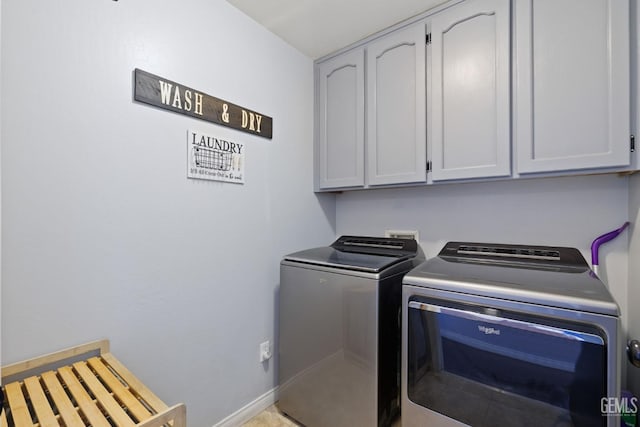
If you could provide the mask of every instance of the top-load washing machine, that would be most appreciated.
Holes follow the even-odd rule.
[[[308,427],[388,426],[399,409],[400,391],[400,317],[402,276],[425,259],[415,240],[374,237],[342,236],[330,246],[310,249],[285,256],[281,264],[281,278],[279,298],[279,409]]]
[[[620,421],[603,403],[620,396],[620,314],[618,306],[605,286],[591,270],[579,251],[573,248],[449,242],[438,256],[425,262],[405,276],[403,290],[402,426],[407,427],[472,425],[477,427],[510,426],[618,426]]]

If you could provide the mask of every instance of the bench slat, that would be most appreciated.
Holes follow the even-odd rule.
[[[11,414],[15,425],[20,427],[33,426],[32,418],[28,409],[22,390],[21,384],[17,382],[6,384],[5,389],[6,398],[9,404],[11,410]]]
[[[89,365],[107,385],[118,399],[133,413],[138,422],[143,421],[151,417],[151,413],[140,402],[104,364],[101,359],[94,357],[88,360]]]
[[[0,426],[7,426],[8,424],[6,418],[5,412],[3,409],[2,412],[0,414]]]
[[[70,400],[67,395],[54,372],[50,371],[42,374],[42,378],[49,391],[51,397],[58,409],[59,414],[67,426],[83,426],[85,425],[78,413],[75,407]]]
[[[110,424],[94,403],[92,399],[73,373],[70,367],[66,366],[58,369],[59,374],[84,415],[93,427],[111,427]]]
[[[29,377],[24,380],[24,384],[27,391],[37,418],[37,420],[41,427],[59,427],[59,424],[51,407],[46,397],[43,389],[38,378],[39,377]]]
[[[74,368],[81,378],[82,378],[104,410],[108,413],[117,426],[122,427],[133,427],[134,425],[132,420],[104,387],[87,366],[85,362],[78,362],[73,364]]]
[[[117,372],[129,385],[134,393],[141,397],[147,403],[158,413],[166,410],[169,407],[161,400],[134,375],[116,358],[111,353],[102,354],[103,360]]]

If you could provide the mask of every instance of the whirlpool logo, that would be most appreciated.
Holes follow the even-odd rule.
[[[500,335],[500,330],[493,327],[489,327],[484,325],[478,325],[478,330],[482,333],[486,335]]]

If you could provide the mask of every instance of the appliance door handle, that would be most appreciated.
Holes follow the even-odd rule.
[[[626,349],[629,362],[635,367],[640,368],[640,341],[636,340],[629,340]]]
[[[487,314],[424,303],[416,301],[410,301],[407,306],[411,309],[417,309],[423,311],[433,312],[483,323],[478,326],[480,331],[487,335],[500,335],[501,332],[500,327],[514,328],[539,334],[547,335],[574,341],[588,342],[599,345],[604,345],[604,340],[600,336],[574,330],[566,329],[535,323],[512,319],[505,317],[499,317],[500,310],[489,308],[485,309],[493,314]],[[491,327],[485,325],[490,323]]]

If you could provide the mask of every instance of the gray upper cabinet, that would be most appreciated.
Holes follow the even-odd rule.
[[[349,187],[362,187],[364,183],[364,49],[356,49],[319,64],[318,71],[319,80],[318,113],[319,118],[318,127],[319,142],[317,148],[319,189],[327,189]]]
[[[630,21],[630,0],[467,0],[458,2],[454,0],[407,23],[364,40],[348,50],[316,64],[316,190],[335,190],[506,177],[563,175],[630,170],[638,165],[637,155],[630,153],[631,102],[630,39],[632,27]],[[432,166],[427,182],[427,163]]]
[[[425,40],[426,32],[424,22],[387,34],[367,45],[367,184],[374,185],[426,182],[426,135]]]
[[[507,176],[511,175],[510,95],[510,0],[472,0],[452,7],[432,17],[430,27],[431,39],[429,69],[430,84],[428,99],[431,104],[429,127],[433,181]]]
[[[630,164],[630,140],[629,11],[629,0],[515,0],[515,18],[516,67],[515,76],[516,98],[515,121],[517,148],[517,170],[521,173],[550,172],[611,167],[624,167]]]

